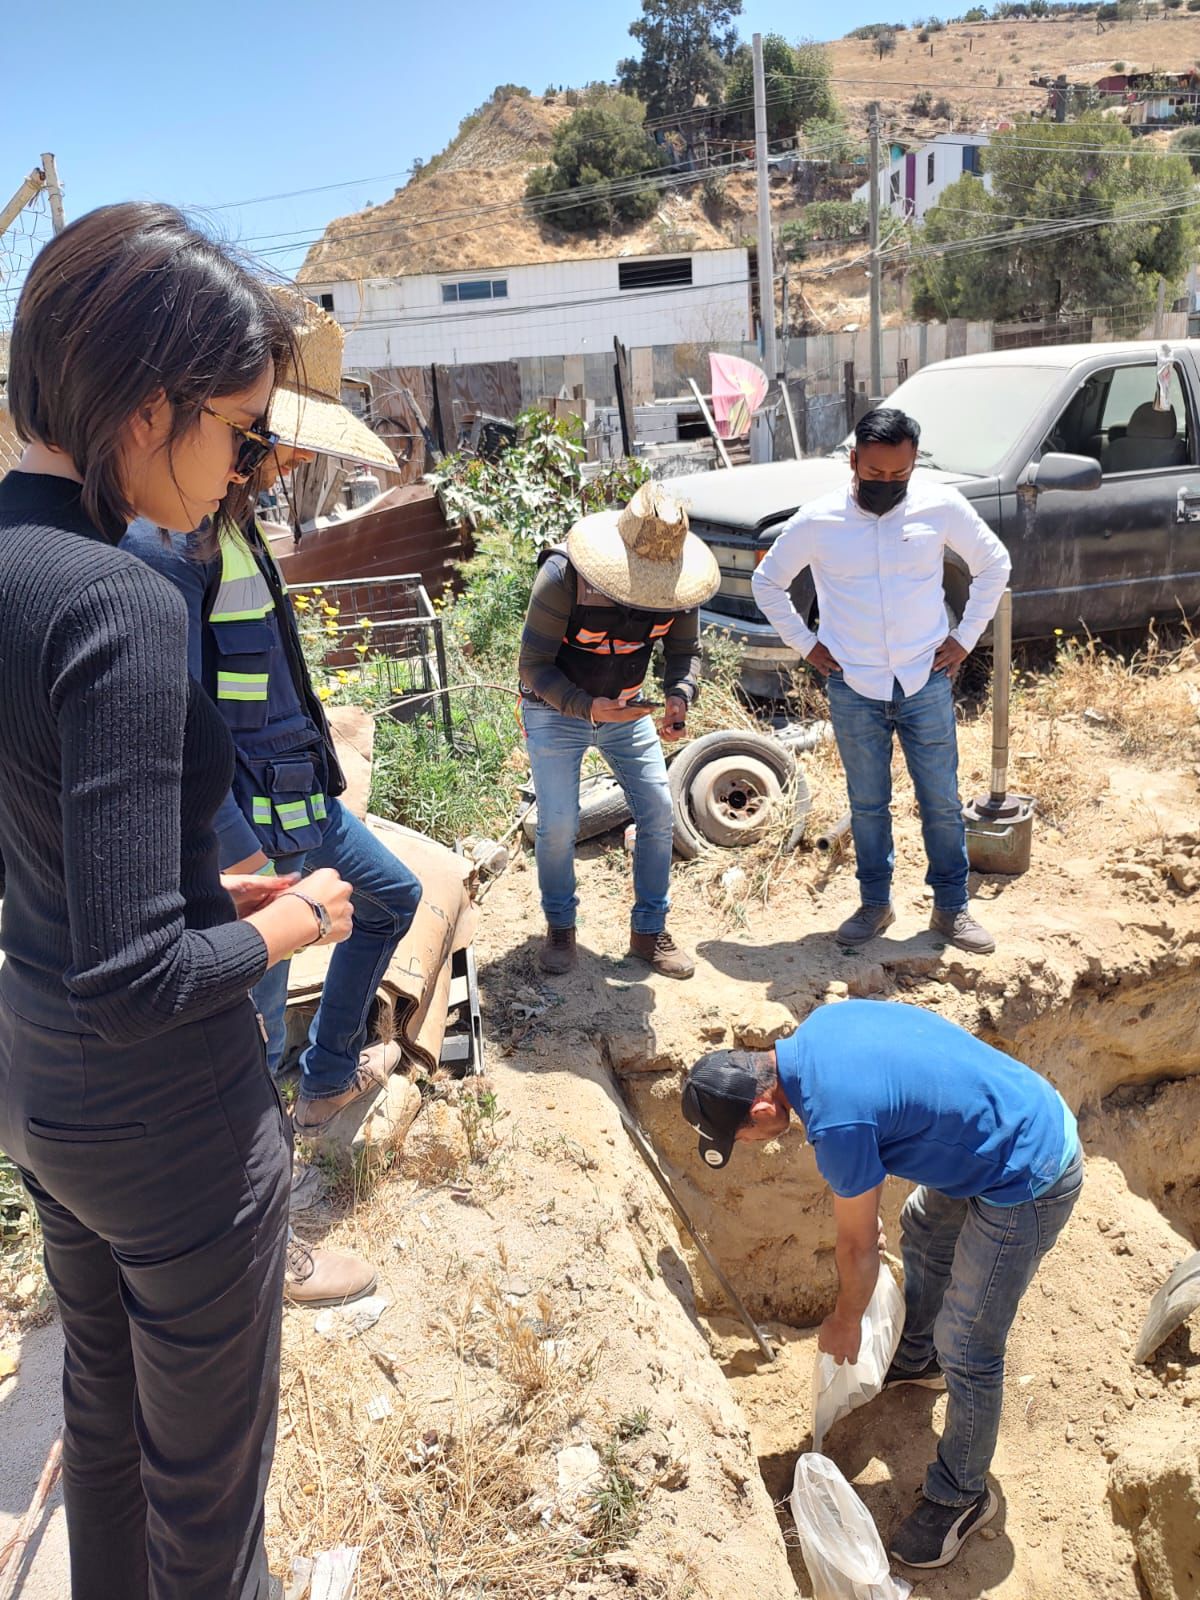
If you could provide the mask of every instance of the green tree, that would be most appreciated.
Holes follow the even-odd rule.
[[[617,92],[578,108],[556,133],[551,164],[533,170],[527,182],[526,197],[534,201],[567,190],[585,190],[576,203],[555,200],[551,209],[541,208],[551,224],[574,231],[644,220],[655,212],[659,196],[651,178],[664,162],[663,154],[644,128],[644,109],[637,100]],[[645,185],[630,180],[646,177]]]
[[[621,89],[641,99],[652,118],[667,117],[690,110],[698,101],[717,102],[738,41],[733,20],[742,12],[742,0],[642,0],[642,17],[630,24],[629,32],[641,48],[641,57],[622,60],[617,69]]]
[[[1200,128],[1192,127],[1177,133],[1171,140],[1170,149],[1187,157],[1193,173],[1200,174]]]
[[[793,49],[780,34],[768,34],[763,37],[764,72],[768,134],[771,140],[790,137],[812,120],[830,121],[838,116],[829,61],[824,47],[812,41],[803,41]],[[725,82],[726,124],[733,136],[745,136],[753,131],[753,54],[750,45],[739,46]]]
[[[951,185],[928,213],[915,241],[914,310],[922,317],[961,316],[1002,320],[1046,318],[1085,308],[1128,305],[1149,316],[1160,275],[1171,285],[1181,280],[1192,259],[1197,227],[1191,211],[1178,209],[1196,196],[1189,160],[1137,149],[1128,128],[1091,111],[1072,124],[1056,125],[1027,120],[993,137],[983,157],[994,184],[990,195],[979,179],[968,175]],[[972,249],[970,240],[1000,235]],[[935,252],[922,259],[922,247]]]

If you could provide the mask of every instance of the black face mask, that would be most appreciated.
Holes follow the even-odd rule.
[[[908,480],[865,480],[858,478],[856,489],[856,498],[861,508],[871,514],[882,516],[895,508],[907,496]]]

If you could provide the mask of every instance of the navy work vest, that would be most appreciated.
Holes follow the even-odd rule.
[[[338,796],[346,787],[323,709],[310,681],[285,583],[255,523],[249,532],[222,533],[220,577],[205,601],[204,620],[215,649],[214,681],[206,684],[230,728],[236,748],[233,796],[269,858],[313,850],[323,840],[328,795]],[[301,713],[274,733],[271,724],[272,684],[293,690],[285,698]]]

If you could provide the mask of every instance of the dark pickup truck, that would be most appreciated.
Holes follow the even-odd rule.
[[[1014,638],[1033,639],[1083,627],[1095,633],[1145,626],[1152,618],[1194,616],[1200,601],[1200,340],[1172,344],[1169,410],[1155,409],[1159,346],[1144,342],[1011,350],[941,362],[920,370],[886,401],[912,414],[923,428],[918,470],[958,488],[1011,552]],[[722,570],[721,588],[703,614],[703,623],[728,629],[744,643],[743,682],[751,693],[773,695],[798,658],[761,615],[751,596],[751,577],[759,560],[796,508],[848,481],[848,443],[827,457],[718,471],[675,480],[670,487],[688,505],[692,528],[712,548]],[[951,555],[945,573],[948,612],[960,615],[968,583],[966,569]],[[798,610],[812,623],[816,605],[811,576],[805,569],[791,591]]]

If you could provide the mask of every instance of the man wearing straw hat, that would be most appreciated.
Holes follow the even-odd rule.
[[[583,517],[573,527],[564,545],[545,556],[535,582],[523,632],[519,663],[523,717],[537,801],[536,863],[547,932],[538,960],[544,971],[561,975],[575,965],[577,905],[574,854],[579,821],[579,780],[583,755],[593,745],[607,762],[625,792],[635,819],[634,894],[629,953],[666,977],[691,978],[695,964],[666,931],[672,843],[672,802],[659,735],[672,742],[682,737],[689,708],[698,691],[700,664],[698,608],[719,588],[720,573],[710,550],[688,530],[687,512],[657,484],[645,484],[622,512],[606,511]],[[643,697],[643,685],[656,643],[663,643],[665,708],[658,733],[652,720],[658,706]]]
[[[134,523],[123,543],[180,589],[189,607],[189,670],[223,711],[238,753],[233,785],[215,820],[223,872],[288,875],[329,865],[354,885],[352,937],[336,948],[300,1064],[300,1090],[292,1120],[299,1135],[318,1135],[346,1106],[375,1097],[401,1059],[395,1042],[366,1044],[369,1016],[379,982],[413,917],[422,894],[419,880],[336,798],[346,787],[324,712],[305,665],[292,605],[261,530],[254,519],[247,526],[166,538],[146,523]],[[390,449],[340,402],[342,330],[333,318],[292,292],[280,290],[295,310],[296,361],[277,387],[264,428],[248,431],[230,423],[239,445],[239,468],[264,488],[316,454],[397,470]],[[289,1297],[307,1304],[337,1303],[371,1291],[375,1274],[357,1258],[313,1251],[293,1240],[287,1282]],[[266,1031],[269,1068],[277,1073],[285,1053],[288,962],[279,962],[253,991]]]

